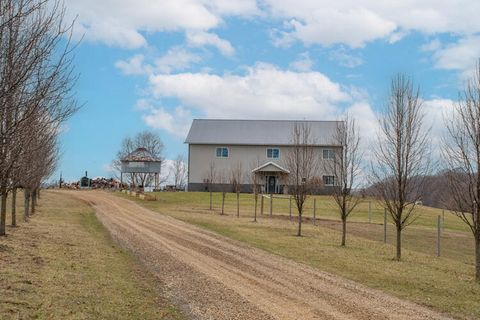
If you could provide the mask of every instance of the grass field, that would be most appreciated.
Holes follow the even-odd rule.
[[[423,206],[419,206],[416,214],[417,218],[415,222],[404,231],[403,243],[404,248],[436,256],[437,252],[437,225],[438,215],[442,216],[442,210]],[[441,242],[441,256],[467,263],[474,263],[474,242],[470,230],[460,219],[449,212],[444,212],[444,221]],[[383,231],[384,211],[377,201],[367,199],[361,202],[349,218],[349,222],[355,222],[348,225],[349,234],[372,240],[383,242]],[[157,203],[179,211],[209,213],[209,193],[164,192],[155,194],[158,199]],[[316,199],[316,217],[322,220],[321,225],[338,231],[342,226],[336,222],[340,221],[337,209],[331,197],[325,196],[315,196],[308,199],[303,217],[313,218],[313,199]],[[282,217],[286,220],[289,216],[289,198],[273,198],[273,217]],[[245,217],[254,217],[254,203],[252,194],[240,194],[240,216]],[[225,205],[225,212],[229,215],[236,216],[236,194],[227,193]],[[213,212],[217,214],[221,213],[221,193],[213,193]],[[388,222],[387,229],[387,243],[395,243],[395,231],[392,224]],[[264,198],[264,217],[269,217],[270,211],[270,198]],[[292,220],[296,222],[297,213],[292,201]],[[369,201],[371,208],[371,224],[368,215]],[[258,214],[260,217],[260,199],[258,205]]]
[[[145,272],[136,260],[113,243],[106,231],[96,218],[92,208],[80,201],[50,192],[43,192],[37,213],[28,224],[22,223],[22,211],[19,207],[20,227],[7,229],[8,236],[0,239],[0,319],[182,319],[182,315],[163,298],[160,285],[153,276]]]
[[[310,222],[304,224],[304,237],[300,238],[294,236],[297,225],[295,221],[288,221],[288,200],[274,199],[273,214],[277,217],[284,214],[284,218],[270,219],[267,198],[265,204],[264,216],[259,218],[259,223],[252,223],[253,195],[241,194],[241,218],[236,218],[236,199],[234,194],[227,194],[226,211],[228,215],[220,216],[221,194],[214,194],[214,211],[209,211],[209,193],[157,193],[158,201],[144,201],[136,199],[143,206],[214,231],[231,238],[245,242],[265,250],[362,283],[450,314],[460,318],[480,318],[480,285],[474,282],[473,251],[473,240],[468,231],[457,218],[450,214],[445,213],[445,223],[442,238],[442,257],[436,257],[436,222],[441,210],[423,207],[419,208],[419,219],[404,232],[403,262],[394,261],[393,228],[389,227],[388,244],[383,244],[383,211],[378,204],[372,202],[372,223],[368,223],[368,203],[363,203],[352,216],[347,239],[347,248],[340,248],[340,227],[333,202],[329,197],[317,197],[317,215],[322,219],[316,227]]]

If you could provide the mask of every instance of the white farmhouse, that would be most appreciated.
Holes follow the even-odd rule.
[[[289,172],[286,161],[286,156],[292,147],[292,133],[296,123],[306,123],[310,128],[314,148],[317,153],[320,162],[318,176],[323,182],[323,188],[319,191],[328,193],[328,188],[334,185],[334,175],[330,172],[325,172],[323,161],[331,161],[339,147],[332,143],[333,138],[338,122],[334,121],[302,121],[280,120],[228,120],[194,119],[185,142],[188,146],[188,191],[207,191],[212,170],[214,174],[211,187],[216,192],[231,185],[232,177],[235,170],[242,170],[241,190],[245,192],[251,192],[253,184],[253,175],[256,175],[257,184],[261,186],[261,191],[267,193],[287,193]]]

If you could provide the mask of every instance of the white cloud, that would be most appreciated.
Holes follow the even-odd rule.
[[[103,164],[102,168],[105,173],[110,174],[115,173],[116,171],[116,170],[112,165],[111,163],[105,163],[107,164]]]
[[[231,16],[249,16],[258,14],[258,9],[255,0],[166,0],[159,1],[149,0],[81,0],[66,0],[69,17],[73,18],[78,15],[76,31],[79,36],[85,34],[86,40],[101,42],[114,46],[129,48],[138,48],[148,44],[143,34],[147,33],[169,31],[186,31],[190,30],[205,31],[218,27],[222,22],[224,17]]]
[[[349,94],[343,91],[339,84],[333,82],[326,76],[318,72],[304,72],[300,73],[282,70],[270,64],[258,64],[248,69],[245,75],[235,75],[227,74],[222,76],[204,73],[186,73],[170,75],[156,75],[150,77],[151,92],[156,99],[169,98],[177,98],[184,107],[194,110],[206,117],[227,118],[309,118],[320,119],[335,118],[338,104],[350,102]]]
[[[477,14],[480,10],[480,2],[465,0],[454,1],[442,0],[407,1],[345,0],[332,1],[328,0],[309,0],[305,1],[287,0],[265,0],[265,4],[272,17],[283,19],[288,23],[285,27],[283,32],[277,32],[283,42],[296,39],[308,45],[313,44],[320,44],[324,46],[329,46],[333,44],[343,44],[353,47],[361,47],[370,42],[381,39],[391,42],[397,41],[410,32],[415,31],[429,35],[440,33],[449,33],[463,36],[470,35],[480,32],[480,21]]]
[[[303,72],[310,71],[314,65],[314,61],[310,58],[310,56],[308,52],[304,52],[298,56],[297,60],[293,61],[290,65],[291,68],[298,71]]]
[[[170,49],[163,55],[155,59],[151,65],[145,62],[146,59],[144,55],[138,54],[127,60],[119,60],[114,64],[124,75],[149,75],[156,72],[165,73],[170,73],[174,71],[181,71],[190,68],[193,64],[201,61],[201,57],[188,51],[181,47],[174,47]]]
[[[201,31],[202,32],[187,32],[187,41],[190,46],[197,47],[202,47],[208,45],[215,47],[225,56],[232,56],[235,51],[230,42],[226,40],[222,39],[215,34]]]
[[[427,52],[433,52],[441,48],[442,45],[439,39],[434,39],[424,44],[420,47],[420,51]]]
[[[169,49],[166,54],[155,60],[156,71],[157,70],[163,73],[169,73],[175,70],[184,70],[188,68],[193,64],[201,61],[201,58],[199,56],[189,52],[182,48],[178,47],[174,47]]]
[[[151,109],[150,113],[143,116],[144,122],[150,127],[156,129],[160,129],[164,130],[170,134],[179,137],[185,137],[189,129],[192,116],[191,112],[179,105],[172,113],[168,112],[165,108],[155,108]]]
[[[356,102],[349,107],[346,111],[355,121],[356,126],[359,131],[363,141],[369,141],[371,138],[376,136],[378,132],[378,123],[377,116],[370,106],[367,102]]]
[[[329,59],[333,61],[335,61],[342,66],[349,68],[354,68],[362,64],[363,62],[362,58],[359,57],[349,53],[347,51],[344,47],[341,47],[341,48],[331,51],[329,55]]]
[[[474,69],[475,64],[477,63],[480,56],[480,36],[469,36],[461,39],[457,42],[436,50],[433,57],[435,61],[435,67],[442,69],[461,71],[464,77],[470,76]]]
[[[144,55],[138,54],[125,61],[126,60],[119,60],[115,63],[115,67],[119,69],[124,75],[138,75],[147,74],[151,72],[151,67],[144,64]]]
[[[430,130],[430,144],[432,148],[432,151],[436,158],[440,157],[440,152],[442,143],[442,139],[445,137],[446,133],[445,121],[450,118],[448,116],[449,114],[450,116],[454,109],[453,107],[455,102],[449,99],[432,99],[423,101],[423,110],[425,115],[424,122],[426,128]]]

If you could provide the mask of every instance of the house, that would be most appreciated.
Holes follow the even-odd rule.
[[[225,188],[232,189],[232,177],[236,171],[242,170],[240,186],[242,192],[251,192],[255,181],[261,187],[261,191],[267,193],[287,193],[289,172],[285,157],[292,150],[292,133],[296,123],[306,123],[310,129],[314,148],[320,162],[318,176],[323,182],[324,191],[335,184],[334,175],[330,172],[324,172],[326,166],[320,165],[325,161],[331,161],[340,147],[331,142],[338,125],[338,121],[301,121],[279,120],[232,120],[194,119],[185,142],[188,146],[188,191],[207,191],[210,186],[215,192]]]

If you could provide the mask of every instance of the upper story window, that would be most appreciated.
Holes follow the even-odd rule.
[[[335,151],[332,149],[323,149],[323,159],[326,160],[334,160],[335,158]]]
[[[229,149],[226,147],[217,147],[216,150],[216,157],[224,158],[228,158],[229,156]]]
[[[323,176],[323,182],[325,186],[334,186],[335,184],[335,176]]]
[[[267,148],[267,158],[272,159],[278,159],[280,155],[280,151],[279,148]]]

